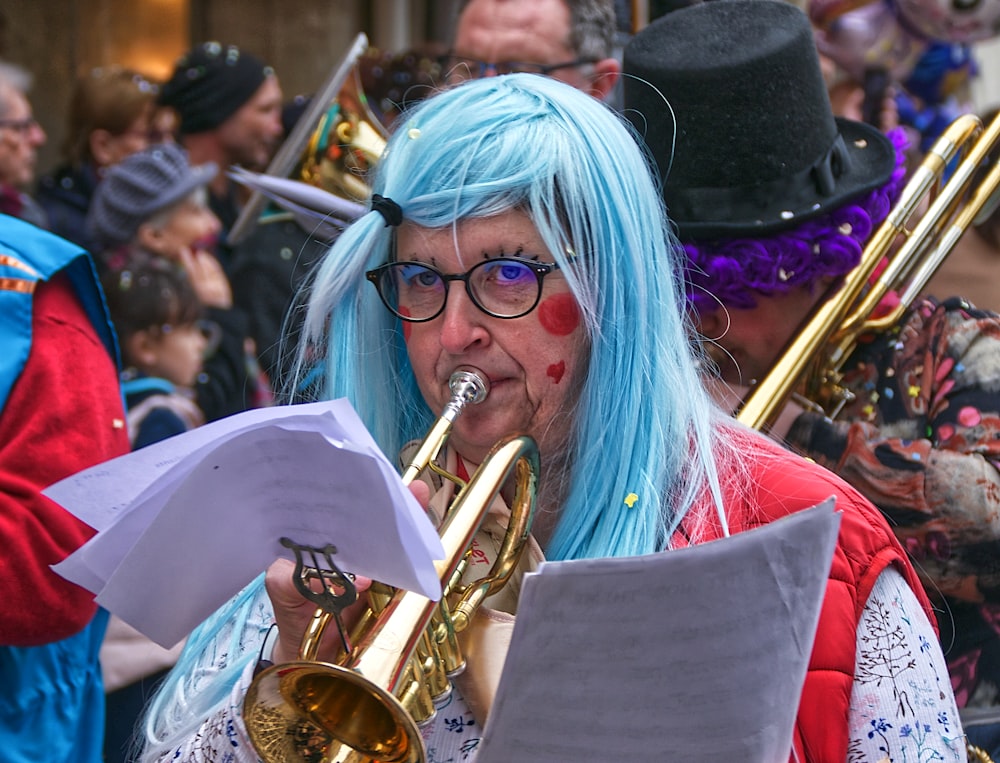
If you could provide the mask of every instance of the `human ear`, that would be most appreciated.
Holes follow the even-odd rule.
[[[141,223],[136,233],[135,240],[140,246],[148,251],[166,257],[164,236],[163,232],[149,223]]]
[[[729,326],[730,318],[727,310],[723,305],[719,305],[714,308],[700,311],[694,314],[693,319],[699,334],[710,341],[716,341],[724,335]]]
[[[595,63],[590,85],[588,89],[589,94],[600,100],[606,99],[620,78],[621,66],[616,58],[604,58]]]
[[[155,364],[159,357],[158,344],[151,331],[144,329],[132,333],[122,341],[123,359],[125,366],[133,366],[146,373]]]

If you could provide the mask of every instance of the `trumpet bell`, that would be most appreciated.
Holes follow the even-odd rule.
[[[412,717],[394,695],[374,684],[357,671],[329,663],[297,661],[273,666],[258,675],[246,697],[244,713],[247,728],[254,746],[269,761],[313,761],[317,763],[420,763],[424,758],[420,732]]]

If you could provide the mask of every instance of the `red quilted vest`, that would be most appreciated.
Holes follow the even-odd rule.
[[[791,454],[765,438],[742,432],[735,432],[741,451],[758,455],[749,486],[741,485],[736,495],[726,496],[731,532],[751,529],[836,496],[836,507],[842,514],[840,531],[797,718],[795,734],[795,750],[789,760],[812,763],[845,763],[848,752],[848,720],[856,653],[856,632],[864,606],[879,575],[891,563],[905,577],[936,629],[936,621],[919,580],[881,513],[852,487],[831,472],[807,460]]]

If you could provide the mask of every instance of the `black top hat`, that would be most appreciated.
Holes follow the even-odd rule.
[[[833,117],[807,15],[785,0],[712,0],[668,13],[643,29],[629,42],[624,53],[624,97],[626,113],[644,137],[664,178],[664,198],[682,239],[693,240],[769,234],[794,227],[888,181],[896,164],[893,143],[876,129],[866,124]]]

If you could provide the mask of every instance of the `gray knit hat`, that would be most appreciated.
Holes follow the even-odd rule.
[[[186,151],[173,143],[153,146],[131,155],[110,169],[98,185],[88,213],[86,225],[88,232],[103,249],[114,249],[133,240],[142,224],[159,212],[180,201],[196,189],[206,185],[216,176],[218,169],[214,162],[191,167]]]

